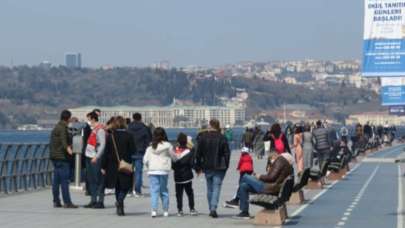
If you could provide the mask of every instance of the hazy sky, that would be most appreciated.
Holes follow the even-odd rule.
[[[360,58],[362,46],[363,0],[185,0],[30,0],[0,0],[0,65],[21,64],[37,64],[44,60],[49,60],[54,64],[63,64],[65,51],[78,51],[82,53],[83,65],[92,67],[107,64],[121,66],[145,66],[161,60],[169,60],[174,66],[195,65],[217,65],[247,60],[259,61],[308,58],[321,59],[347,59]]]

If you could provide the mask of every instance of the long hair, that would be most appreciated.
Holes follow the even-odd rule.
[[[125,118],[121,116],[117,116],[115,119],[115,125],[116,129],[126,129],[127,127],[126,120]]]
[[[156,149],[159,143],[169,140],[167,139],[167,135],[164,129],[160,127],[158,127],[153,131],[152,144],[152,148],[155,149]]]
[[[270,133],[274,135],[277,138],[279,138],[281,134],[282,133],[280,124],[278,123],[274,123],[271,128]]]

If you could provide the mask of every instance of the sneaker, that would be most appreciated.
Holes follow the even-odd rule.
[[[54,202],[53,205],[54,208],[61,208],[62,206],[63,205],[59,202]]]
[[[104,209],[105,207],[103,202],[99,202],[95,204],[94,204],[93,208],[96,209]]]
[[[229,201],[225,201],[225,202],[224,206],[228,208],[239,208],[239,200],[237,199],[233,199]]]
[[[77,206],[72,203],[68,204],[65,204],[63,207],[67,209],[75,209],[79,207]]]
[[[138,198],[139,198],[143,197],[142,193],[139,193],[135,191],[133,191],[133,197]]]
[[[184,215],[183,211],[178,211],[177,216],[179,217],[183,217]]]
[[[157,216],[157,212],[156,211],[152,211],[151,213],[151,217],[154,218]]]
[[[169,215],[168,211],[164,211],[163,216],[165,217],[169,217]]]
[[[214,210],[210,212],[209,216],[213,218],[218,218],[218,215],[216,211]]]
[[[190,211],[190,215],[193,216],[198,216],[199,213],[197,213],[199,212],[194,209],[191,209]]]
[[[234,216],[235,218],[244,219],[250,219],[250,216],[248,212],[240,212],[238,215]]]
[[[82,207],[86,208],[94,208],[94,207],[96,203],[95,202],[91,202],[86,205]]]

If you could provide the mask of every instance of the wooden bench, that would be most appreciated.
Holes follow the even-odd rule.
[[[293,192],[294,184],[294,177],[290,176],[284,181],[281,187],[279,195],[275,196],[264,194],[257,195],[255,198],[258,199],[264,198],[268,198],[268,200],[263,201],[252,199],[249,203],[263,207],[265,208],[259,212],[255,216],[253,224],[257,225],[269,225],[278,226],[283,224],[288,216],[288,215],[285,203],[289,200]]]
[[[291,204],[301,204],[303,203],[305,199],[304,195],[304,191],[302,190],[308,183],[310,175],[310,169],[308,168],[309,169],[305,169],[299,181],[299,182],[294,185],[293,192],[288,203]]]

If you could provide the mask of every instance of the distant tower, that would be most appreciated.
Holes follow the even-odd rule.
[[[71,52],[73,53],[65,53],[65,66],[69,68],[81,68],[82,66],[82,62],[81,53],[75,53]]]

